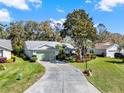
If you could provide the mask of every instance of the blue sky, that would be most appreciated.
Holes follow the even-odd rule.
[[[101,23],[105,24],[108,29],[108,31],[118,33],[124,34],[124,23],[123,19],[124,15],[124,0],[0,0],[0,22],[7,22],[23,20],[31,20],[40,21],[49,20],[51,19],[55,21],[53,22],[63,22],[63,21],[66,17],[67,14],[71,12],[75,9],[83,9],[87,11],[88,14],[89,12],[90,17],[92,17],[95,25],[99,23]]]

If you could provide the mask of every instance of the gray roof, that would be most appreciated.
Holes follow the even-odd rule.
[[[12,49],[11,40],[0,39],[0,47],[4,48],[8,50],[12,51]]]
[[[104,49],[102,50],[110,48],[111,46],[115,45],[119,46],[119,45],[112,43],[106,42],[108,43],[99,43],[95,44],[95,49]]]
[[[70,49],[74,49],[74,46],[70,45],[72,44],[66,43],[62,43],[62,45],[63,45]]]
[[[39,47],[40,46],[46,45],[54,48],[57,46],[55,45],[61,45],[61,43],[53,41],[25,41],[25,47],[29,50],[33,50]]]

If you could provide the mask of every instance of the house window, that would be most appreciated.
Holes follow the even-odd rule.
[[[116,50],[110,50],[107,52],[116,52]]]

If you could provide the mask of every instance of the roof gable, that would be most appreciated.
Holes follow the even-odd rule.
[[[45,46],[53,48],[57,47],[55,46],[57,45],[61,45],[61,43],[52,41],[25,41],[25,46],[28,50],[32,50],[37,49],[40,47]]]
[[[33,49],[36,50],[43,50],[54,49],[54,48],[48,45],[44,45],[46,44],[42,45],[41,45]]]
[[[113,44],[113,45],[107,48],[107,49],[116,48],[114,47],[119,48],[119,45],[117,44]]]
[[[114,45],[119,46],[119,45],[111,43],[98,43],[96,44],[95,45],[95,49],[107,49],[113,46]]]
[[[12,49],[11,40],[0,39],[0,47],[8,50],[12,51]]]

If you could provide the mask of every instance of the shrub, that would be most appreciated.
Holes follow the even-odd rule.
[[[26,60],[30,59],[23,53],[21,53],[20,56],[22,58],[25,60]]]
[[[5,70],[6,70],[6,67],[4,65],[0,65],[0,71]]]
[[[96,59],[96,55],[94,54],[92,54],[91,58],[94,59]]]
[[[69,60],[70,63],[74,63],[75,61],[76,60],[72,58],[70,59]]]
[[[120,53],[116,53],[115,52],[114,57],[117,58],[123,59],[124,58],[124,54]]]
[[[0,63],[6,63],[7,59],[6,57],[0,57]]]
[[[76,60],[75,56],[71,56],[66,58],[67,62],[74,63]]]
[[[20,73],[18,73],[16,80],[22,80],[23,79],[23,75],[20,71]]]
[[[8,58],[7,63],[12,63],[13,61],[13,59],[9,59]]]
[[[65,60],[66,56],[65,54],[58,54],[56,57],[56,59],[61,61]]]
[[[37,60],[37,59],[36,55],[32,55],[32,57],[30,61],[32,62],[36,62]]]
[[[14,63],[16,61],[16,57],[14,56],[11,57],[11,58],[13,61]]]

